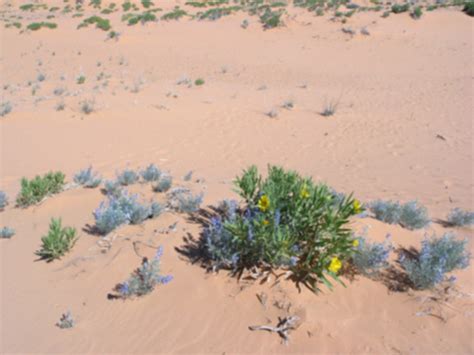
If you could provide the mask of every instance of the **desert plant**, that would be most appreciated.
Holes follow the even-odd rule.
[[[352,257],[352,263],[359,272],[367,276],[374,276],[378,274],[380,270],[388,266],[388,260],[390,252],[393,248],[389,240],[388,235],[386,240],[384,243],[370,242],[364,237],[360,237],[354,240],[355,253]]]
[[[331,287],[328,276],[339,281],[338,274],[344,262],[350,259],[354,251],[352,232],[347,227],[350,217],[363,211],[362,204],[350,196],[338,203],[334,203],[332,191],[325,184],[314,184],[310,178],[304,178],[294,171],[286,171],[280,167],[270,166],[267,179],[263,179],[256,167],[252,166],[235,180],[236,191],[245,200],[245,206],[237,210],[235,204],[228,204],[230,213],[217,215],[203,234],[202,248],[209,259],[219,266],[229,267],[235,270],[265,265],[290,268],[295,278],[315,291],[318,287],[316,282],[321,281]]]
[[[9,227],[4,227],[0,229],[0,239],[9,239],[15,235],[15,230]]]
[[[118,182],[123,186],[127,186],[135,183],[139,180],[139,176],[138,173],[133,170],[129,169],[126,169],[120,173],[117,173],[117,182]]]
[[[174,278],[170,275],[162,276],[160,273],[160,263],[163,253],[163,249],[160,245],[155,255],[151,261],[147,258],[143,258],[141,266],[135,270],[125,282],[119,284],[115,287],[115,291],[118,293],[118,297],[125,299],[136,296],[137,297],[148,294],[154,290],[157,285],[169,283]]]
[[[65,176],[62,172],[49,172],[42,177],[38,176],[31,180],[24,178],[21,181],[21,190],[16,199],[16,204],[20,207],[27,207],[33,204],[39,203],[44,198],[50,195],[60,192],[63,188]]]
[[[474,16],[474,1],[470,0],[468,1],[466,1],[463,8],[463,12],[470,16]]]
[[[144,8],[149,8],[155,4],[150,0],[141,0],[141,3]]]
[[[8,198],[6,193],[2,191],[0,191],[0,211],[2,211],[8,204]]]
[[[470,211],[465,211],[459,208],[456,208],[452,209],[447,218],[447,223],[452,226],[460,227],[469,226],[474,224],[474,212]],[[1,208],[1,204],[0,202],[0,206]]]
[[[407,3],[403,4],[396,4],[392,5],[391,10],[393,13],[397,14],[401,13],[406,12],[409,10],[409,4]]]
[[[290,110],[294,108],[294,104],[293,100],[286,100],[282,105],[282,107],[288,110]]]
[[[181,9],[177,6],[171,12],[164,14],[161,18],[161,19],[166,21],[171,20],[178,20],[182,17],[188,14],[187,13],[187,12]]]
[[[205,83],[204,79],[200,78],[199,78],[197,79],[196,79],[194,83],[196,86],[200,86],[204,84]]]
[[[36,31],[44,27],[51,29],[53,29],[57,28],[57,24],[56,23],[46,22],[36,22],[29,24],[27,27],[27,29],[32,31]]]
[[[160,205],[156,203],[149,205],[140,204],[137,200],[137,196],[128,194],[123,192],[118,195],[108,195],[108,201],[100,204],[99,208],[96,209],[93,214],[94,215],[97,229],[100,233],[105,235],[120,226],[126,224],[139,224],[150,218],[156,217],[161,213],[162,209]]]
[[[259,15],[260,21],[263,25],[264,29],[271,29],[283,25],[283,21],[281,19],[282,14],[283,16],[283,11],[279,10],[278,11],[274,11],[269,7],[268,7]]]
[[[76,81],[78,85],[79,84],[80,85],[85,83],[86,77],[84,75],[80,75],[77,79]]]
[[[65,108],[65,103],[62,101],[61,101],[57,103],[55,107],[56,111],[63,111]]]
[[[94,188],[98,186],[102,181],[102,180],[98,174],[99,173],[93,172],[92,167],[89,167],[89,168],[81,170],[77,173],[74,176],[74,182],[87,188]]]
[[[274,108],[270,110],[265,113],[265,115],[269,117],[270,118],[276,118],[278,115],[278,110]]]
[[[116,180],[112,181],[108,180],[104,182],[104,186],[103,191],[104,191],[106,195],[113,196],[119,196],[122,192],[122,185],[118,182]]]
[[[75,323],[75,322],[70,312],[70,310],[62,315],[58,323],[55,325],[62,329],[68,329],[74,327]]]
[[[421,6],[416,6],[410,14],[410,15],[413,19],[417,19],[421,18],[421,17],[423,13]]]
[[[145,182],[151,182],[158,181],[161,175],[161,171],[160,170],[156,165],[152,164],[149,165],[149,166],[140,172],[140,174],[142,178]]]
[[[12,111],[12,106],[10,102],[8,101],[0,103],[0,117],[1,117],[5,116]]]
[[[199,12],[196,16],[199,20],[209,20],[214,21],[219,19],[224,16],[227,16],[241,9],[241,7],[239,6],[230,6],[228,7],[224,7],[212,8],[203,12]]]
[[[37,80],[39,82],[41,82],[45,80],[46,78],[47,77],[43,74],[41,72],[39,75],[38,73]]]
[[[420,253],[415,257],[410,258],[405,255],[401,256],[400,261],[414,287],[418,289],[426,289],[434,287],[437,284],[446,280],[446,274],[456,269],[464,269],[469,265],[470,255],[466,249],[467,244],[467,240],[457,240],[453,234],[447,233],[439,238],[434,237],[430,238],[425,238],[422,242],[422,247]]]
[[[403,227],[411,230],[420,229],[426,227],[430,223],[430,219],[426,207],[425,207],[416,201],[409,201],[402,206],[401,209],[400,221],[399,222]]]
[[[189,189],[181,187],[176,187],[171,190],[167,195],[168,199],[168,204],[170,209],[183,213],[192,213],[198,211],[203,199],[203,194],[193,195]]]
[[[386,223],[393,224],[398,224],[400,220],[401,210],[401,206],[399,202],[377,200],[372,202],[368,206],[371,211],[376,219]]]
[[[191,180],[193,175],[193,171],[189,171],[188,173],[183,176],[183,180],[185,181],[189,181]]]
[[[136,24],[140,22],[143,24],[147,22],[153,22],[157,19],[155,14],[151,12],[147,11],[142,14],[128,14],[123,16],[122,19],[123,21],[127,21],[129,26],[135,25]]]
[[[95,105],[95,101],[93,100],[84,100],[79,103],[79,108],[80,112],[87,115],[92,113],[96,110]]]
[[[107,19],[102,18],[98,16],[91,16],[90,18],[84,19],[82,23],[78,25],[78,29],[83,27],[87,27],[88,25],[95,24],[96,28],[98,28],[104,31],[109,31],[111,28],[110,21]]]
[[[327,101],[323,109],[320,113],[322,116],[326,117],[333,116],[336,112],[338,108],[339,104],[339,100],[332,100],[328,102]]]
[[[171,187],[172,185],[172,178],[170,175],[164,174],[163,174],[158,181],[153,187],[153,191],[158,192],[164,192],[168,191]]]
[[[52,218],[50,224],[48,234],[42,237],[42,245],[40,249],[36,253],[40,258],[50,262],[56,259],[58,259],[70,250],[74,245],[77,239],[76,234],[76,229],[71,227],[67,227],[63,228],[61,219]]]

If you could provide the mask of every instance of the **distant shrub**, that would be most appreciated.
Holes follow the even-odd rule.
[[[172,177],[169,175],[167,175],[163,174],[158,181],[153,187],[153,190],[156,192],[165,192],[169,190],[171,188],[172,184]]]
[[[104,31],[109,31],[111,28],[110,21],[107,19],[102,18],[98,16],[91,16],[90,18],[84,19],[82,23],[78,25],[78,29],[83,27],[87,27],[89,25],[95,24],[97,29],[98,28]]]
[[[2,211],[8,204],[8,198],[6,193],[2,191],[0,191],[0,211]]]
[[[107,180],[107,181],[104,182],[104,186],[103,191],[104,191],[106,195],[115,196],[119,196],[122,192],[122,185],[119,183],[120,182]]]
[[[147,219],[155,217],[161,213],[162,209],[160,205],[156,203],[149,205],[142,205],[137,200],[137,196],[133,195],[131,196],[126,193],[122,193],[118,195],[109,195],[107,203],[103,202],[100,205],[94,212],[95,221],[97,230],[102,234],[106,235],[118,227],[125,224],[139,224]]]
[[[87,78],[83,75],[81,75],[77,78],[77,82],[76,80],[77,84],[79,84],[80,85],[85,83],[86,79]]]
[[[453,208],[447,217],[447,221],[449,225],[453,226],[462,227],[472,225],[474,224],[474,212],[468,211],[463,211],[462,209],[458,208]],[[1,207],[1,202],[0,205]]]
[[[138,173],[133,170],[129,169],[126,169],[120,173],[117,174],[117,182],[119,182],[122,186],[126,186],[131,185],[135,183],[139,180],[139,176]]]
[[[39,203],[44,197],[60,192],[63,188],[65,176],[62,172],[49,172],[42,177],[38,176],[31,180],[24,178],[21,181],[21,190],[16,199],[16,204],[21,207],[27,207],[33,204]]]
[[[92,167],[87,168],[80,171],[74,175],[74,182],[87,188],[94,188],[98,186],[102,181],[102,180],[98,174],[99,173],[93,172]]]
[[[62,101],[61,101],[57,103],[55,107],[56,111],[62,111],[64,110],[66,106],[64,102]]]
[[[155,165],[154,164],[150,164],[149,166],[140,172],[140,174],[143,180],[147,182],[153,182],[159,180],[161,173],[160,169]]]
[[[191,180],[193,175],[193,171],[189,171],[188,173],[183,176],[183,180],[185,181],[189,181]]]
[[[71,328],[75,326],[75,322],[70,312],[68,310],[68,312],[63,314],[60,319],[58,323],[55,325],[62,329],[67,329]]]
[[[413,19],[417,19],[421,18],[421,17],[423,13],[421,6],[418,6],[413,9],[413,10],[410,14],[410,15]]]
[[[187,13],[187,12],[181,9],[178,6],[174,8],[174,10],[168,13],[164,14],[161,18],[161,19],[166,21],[171,20],[178,20],[182,17],[188,14]]]
[[[252,166],[234,181],[236,190],[245,201],[245,206],[237,210],[237,203],[226,202],[220,208],[221,213],[213,218],[203,234],[202,249],[214,268],[229,267],[235,271],[265,265],[276,268],[281,267],[290,268],[295,279],[303,283],[315,291],[318,289],[317,282],[322,281],[331,288],[328,276],[340,281],[337,275],[341,269],[344,262],[350,259],[354,252],[354,238],[347,227],[350,217],[363,212],[361,203],[349,196],[336,205],[333,201],[334,197],[330,189],[325,184],[314,184],[310,178],[304,178],[293,171],[286,171],[279,167],[270,166],[267,179],[263,179],[256,167]]]
[[[205,83],[204,79],[200,78],[199,78],[195,80],[195,84],[196,86],[200,86],[204,84]]]
[[[223,7],[213,8],[203,12],[200,12],[196,15],[199,20],[209,20],[214,21],[219,19],[224,16],[227,16],[241,9],[241,6],[231,6],[227,7]]]
[[[185,213],[192,213],[198,211],[203,199],[203,194],[193,195],[189,189],[180,187],[176,187],[168,193],[168,203],[170,208],[178,212]]]
[[[41,82],[45,80],[46,78],[46,76],[44,74],[40,73],[39,75],[38,73],[37,80],[37,81]]]
[[[420,204],[416,201],[410,201],[402,205],[398,202],[377,200],[369,204],[369,208],[374,214],[375,218],[383,222],[391,224],[400,224],[405,228],[412,230],[423,228],[427,226],[430,222],[430,221],[426,207]]]
[[[396,4],[392,5],[391,9],[393,13],[397,14],[400,13],[407,12],[409,9],[409,4],[407,3],[403,4]]]
[[[264,29],[270,29],[283,25],[283,20],[282,22],[281,17],[283,13],[283,11],[279,10],[278,11],[274,11],[269,7],[268,7],[260,15],[260,21],[263,25]]]
[[[127,14],[122,17],[122,21],[127,21],[129,26],[135,25],[136,24],[140,22],[143,24],[147,22],[153,22],[157,19],[155,14],[151,12],[148,11],[141,14]]]
[[[0,105],[0,117],[6,116],[6,115],[12,111],[12,106],[10,102],[8,101],[6,102],[2,102]]]
[[[463,12],[470,16],[474,16],[474,1],[470,0],[471,1],[466,1],[464,5]]]
[[[339,100],[335,101],[334,100],[332,101],[326,102],[326,103],[323,109],[320,114],[325,117],[333,116],[336,112],[338,108],[339,104]]]
[[[388,240],[384,243],[370,242],[365,237],[360,237],[354,240],[355,253],[352,257],[352,261],[357,270],[361,273],[367,276],[374,276],[378,274],[380,270],[388,266],[388,260],[390,252],[393,248]]]
[[[119,284],[114,288],[120,298],[127,299],[133,297],[139,297],[151,293],[157,285],[169,283],[174,278],[170,275],[164,276],[160,275],[160,262],[163,252],[162,247],[159,247],[155,255],[151,261],[146,258],[143,258],[142,265],[134,271],[130,277],[124,282]]]
[[[36,31],[44,27],[46,28],[53,29],[57,28],[57,24],[56,23],[46,22],[35,22],[33,23],[32,23],[27,26],[27,29],[32,31]]]
[[[144,8],[149,8],[155,4],[150,0],[141,0],[141,3]]]
[[[9,227],[4,227],[0,229],[0,239],[9,239],[15,235],[15,230]]]
[[[96,110],[95,107],[95,101],[93,100],[84,100],[79,103],[79,108],[82,113],[87,115],[92,113]]]
[[[62,224],[61,219],[52,218],[49,228],[48,234],[42,238],[42,244],[41,249],[36,252],[36,254],[48,262],[58,259],[70,250],[73,246],[77,240],[75,228],[69,227],[62,228]]]
[[[437,284],[446,280],[446,274],[456,269],[463,269],[468,267],[470,258],[469,252],[465,250],[467,245],[467,240],[456,240],[453,234],[446,233],[440,238],[433,237],[422,241],[422,247],[418,257],[411,259],[403,255],[400,261],[409,278],[413,283],[414,287],[418,289],[426,289],[434,287]]]

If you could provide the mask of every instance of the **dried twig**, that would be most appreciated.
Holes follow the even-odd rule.
[[[298,316],[290,316],[283,318],[279,318],[279,322],[276,327],[263,325],[259,326],[250,326],[249,329],[253,331],[258,330],[263,330],[278,333],[283,340],[283,344],[287,345],[289,341],[289,331],[296,329],[299,325],[298,323],[300,319]]]

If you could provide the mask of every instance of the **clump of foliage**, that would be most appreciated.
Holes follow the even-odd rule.
[[[9,239],[15,235],[15,230],[9,227],[2,227],[4,228],[0,229],[0,239]]]
[[[77,79],[76,81],[78,85],[79,84],[80,85],[85,83],[86,77],[84,75],[80,75]]]
[[[99,16],[91,16],[90,18],[84,19],[82,23],[78,25],[78,28],[86,27],[89,25],[91,25],[95,24],[97,29],[98,28],[104,31],[109,31],[111,28],[110,21],[107,19],[102,18]]]
[[[176,187],[168,193],[168,204],[170,209],[183,213],[192,213],[198,211],[203,199],[203,194],[193,195],[191,191],[187,188],[180,187]]]
[[[47,235],[42,237],[42,244],[41,249],[36,252],[36,255],[40,256],[40,258],[50,262],[61,257],[71,249],[77,240],[76,233],[76,229],[71,227],[67,227],[63,228],[61,219],[52,218],[50,223],[49,230]]]
[[[122,8],[124,12],[127,12],[132,9],[136,11],[138,10],[138,7],[134,4],[128,0],[127,0],[122,4]]]
[[[140,172],[140,174],[142,178],[145,182],[151,182],[158,181],[161,175],[161,171],[160,170],[156,165],[152,164],[150,164],[150,165]]]
[[[160,246],[152,260],[148,260],[148,258],[143,258],[141,266],[135,270],[125,282],[119,284],[114,288],[120,298],[126,299],[134,297],[139,297],[151,293],[157,285],[169,283],[174,278],[170,275],[164,276],[160,274],[160,263],[163,252],[163,248]]]
[[[422,247],[418,256],[414,258],[409,258],[403,254],[400,261],[408,276],[416,289],[428,289],[446,280],[446,274],[456,269],[463,269],[469,266],[470,255],[466,249],[467,244],[467,240],[457,240],[453,234],[447,233],[439,238],[433,237],[429,239],[427,238],[422,241]]]
[[[377,200],[369,204],[369,207],[375,218],[383,222],[391,224],[399,224],[408,229],[412,230],[424,228],[426,226],[430,223],[430,219],[426,207],[420,204],[416,201],[410,201],[404,204],[400,204],[399,202]]]
[[[148,9],[149,8],[155,4],[150,0],[141,0],[141,3],[143,7]]]
[[[126,186],[131,185],[135,183],[139,180],[139,177],[138,173],[133,170],[129,169],[126,169],[120,173],[117,174],[117,182],[121,184],[122,186]]]
[[[143,24],[147,22],[153,22],[157,20],[156,15],[149,11],[147,11],[141,14],[127,14],[122,17],[122,21],[127,21],[129,26],[135,25],[136,24],[140,22]]]
[[[0,105],[0,117],[6,116],[6,115],[12,111],[12,106],[10,102],[8,101],[6,102],[2,102]]]
[[[470,0],[471,1],[466,1],[464,5],[463,12],[470,16],[474,16],[474,1]]]
[[[352,258],[352,262],[356,269],[362,274],[370,277],[372,276],[376,276],[380,271],[388,266],[388,261],[389,255],[393,247],[389,241],[389,237],[387,235],[387,239],[384,243],[370,242],[365,237],[360,237],[354,241],[355,252]]]
[[[199,20],[210,20],[212,21],[220,19],[221,17],[230,15],[235,12],[240,10],[242,8],[239,6],[230,6],[228,7],[224,7],[214,8],[207,10],[203,12],[199,12],[196,16]]]
[[[61,315],[59,322],[55,325],[62,329],[67,329],[71,328],[75,326],[75,322],[70,311],[69,311]]]
[[[98,186],[102,181],[102,180],[98,174],[98,173],[93,171],[91,166],[88,168],[80,171],[74,175],[74,182],[87,188],[94,188]]]
[[[397,14],[401,13],[406,12],[409,10],[409,4],[407,3],[403,4],[396,4],[392,5],[391,9],[393,13]]]
[[[338,108],[339,104],[339,100],[334,101],[333,99],[332,101],[326,102],[326,103],[323,109],[320,114],[325,117],[333,116],[336,112]]]
[[[194,84],[197,86],[200,86],[204,84],[205,83],[204,79],[200,78],[199,78],[197,79],[196,79]]]
[[[95,107],[95,101],[93,100],[84,100],[79,103],[79,108],[82,113],[87,115],[92,113],[96,110]]]
[[[27,27],[27,29],[32,31],[36,31],[44,27],[46,28],[53,29],[57,28],[57,24],[56,23],[48,22],[36,22],[29,24]]]
[[[262,24],[265,29],[270,29],[283,25],[283,21],[281,19],[282,14],[283,16],[283,11],[280,10],[274,11],[269,7],[267,7],[260,15],[259,17]]]
[[[120,182],[107,180],[107,181],[104,182],[104,186],[103,191],[104,191],[106,195],[115,196],[117,196],[121,194],[122,192],[122,185],[119,183]]]
[[[31,180],[24,178],[21,181],[21,190],[16,199],[16,204],[21,207],[26,207],[38,203],[47,196],[59,193],[63,188],[65,181],[65,175],[61,172],[49,172],[42,177],[38,176]]]
[[[417,19],[421,18],[421,17],[423,13],[421,6],[418,6],[413,9],[413,10],[410,14],[410,15],[413,19]]]
[[[161,18],[161,19],[166,21],[171,20],[178,20],[182,17],[187,15],[187,12],[181,9],[177,6],[171,12],[164,14]]]
[[[2,211],[8,204],[8,198],[6,193],[2,191],[0,191],[0,211]]]
[[[456,208],[452,209],[447,218],[447,223],[452,226],[462,227],[472,225],[474,224],[474,212],[469,211],[465,211],[459,208]]]
[[[117,195],[108,195],[108,201],[100,204],[99,208],[96,209],[93,214],[94,215],[97,229],[100,233],[105,235],[120,226],[126,224],[139,224],[147,219],[157,217],[162,212],[163,208],[156,202],[149,205],[141,204],[137,201],[137,196],[121,192]]]
[[[169,190],[171,188],[172,184],[172,178],[171,176],[167,174],[163,174],[158,181],[153,187],[153,191],[158,192],[165,192]]]
[[[316,184],[309,178],[304,178],[294,171],[286,171],[280,167],[270,166],[267,179],[262,177],[253,165],[234,181],[236,191],[244,199],[245,205],[238,210],[236,203],[225,203],[225,212],[213,218],[203,234],[202,247],[207,258],[211,260],[214,268],[225,267],[238,271],[247,268],[264,266],[289,268],[297,280],[305,284],[313,290],[317,290],[317,282],[322,281],[331,288],[328,276],[339,281],[338,274],[344,262],[349,260],[354,252],[354,239],[348,227],[349,217],[363,212],[361,203],[350,196],[335,204],[333,192],[325,184]]]

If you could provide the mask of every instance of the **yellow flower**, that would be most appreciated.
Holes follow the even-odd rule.
[[[269,196],[264,195],[263,194],[258,202],[258,208],[263,212],[267,211],[269,209],[270,205],[270,201],[268,197]]]
[[[300,197],[304,199],[309,198],[310,196],[310,194],[306,186],[307,185],[304,185],[301,190],[300,193]]]
[[[269,223],[269,221],[265,219],[265,221],[264,219],[262,223],[264,224],[262,225],[268,225]]]
[[[354,239],[352,243],[353,247],[357,248],[359,245],[359,240],[358,239]]]
[[[329,267],[328,265],[328,270],[336,274],[340,270],[342,266],[342,262],[337,257],[333,257],[331,260]]]
[[[357,200],[354,200],[353,204],[353,208],[355,213],[358,214],[362,212],[362,207],[361,202],[356,199]]]

